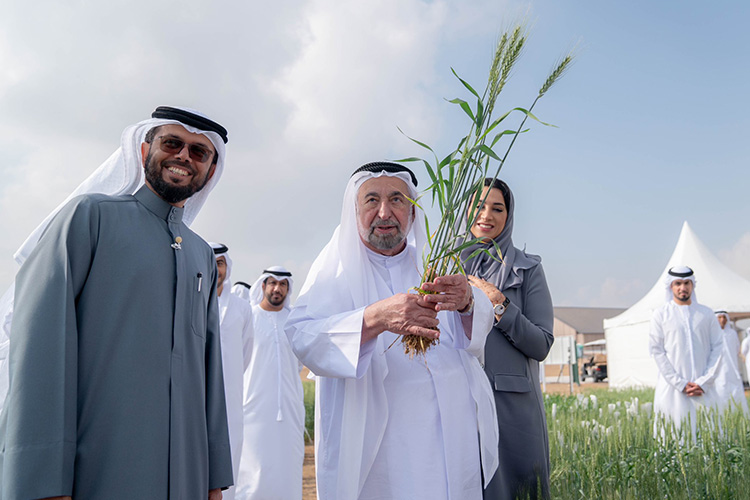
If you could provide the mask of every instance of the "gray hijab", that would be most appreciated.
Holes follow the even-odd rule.
[[[515,248],[512,241],[515,202],[511,189],[503,182],[498,179],[491,187],[497,188],[498,184],[502,185],[501,191],[505,199],[507,214],[507,219],[503,229],[493,242],[483,243],[478,240],[472,245],[461,252],[461,260],[467,274],[476,276],[494,284],[501,291],[522,285],[523,279],[523,270],[536,266],[541,260],[540,256],[526,254],[525,251]],[[487,250],[470,259],[468,257],[479,249]],[[498,254],[498,246],[502,255],[502,259]]]

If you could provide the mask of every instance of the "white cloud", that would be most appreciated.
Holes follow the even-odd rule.
[[[636,303],[649,290],[641,279],[635,278],[622,278],[608,277],[603,280],[599,286],[593,285],[585,286],[581,287],[572,295],[570,303],[562,303],[554,305],[567,305],[581,307],[629,307]]]
[[[745,278],[750,280],[750,231],[741,236],[739,240],[730,248],[719,252],[721,260],[730,268]]]
[[[157,104],[176,104],[202,109],[229,129],[228,162],[224,176],[193,227],[207,239],[227,242],[235,254],[235,278],[249,280],[269,264],[284,263],[301,278],[337,223],[344,186],[350,172],[363,162],[413,154],[414,148],[395,127],[429,142],[440,139],[445,122],[443,96],[459,93],[441,53],[498,28],[489,14],[503,7],[488,0],[457,4],[448,1],[386,0],[375,2],[341,2],[329,0],[281,0],[269,5],[254,1],[210,3],[198,0],[173,3],[138,0],[88,5],[83,2],[42,2],[32,16],[26,1],[7,1],[0,24],[0,156],[7,160],[0,167],[4,181],[0,187],[0,230],[5,236],[0,246],[0,288],[11,280],[16,268],[9,257],[28,234],[67,194],[117,147],[122,128],[146,117]]]

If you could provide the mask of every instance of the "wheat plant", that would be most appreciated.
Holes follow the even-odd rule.
[[[401,162],[422,162],[432,182],[426,191],[430,193],[433,206],[437,205],[441,217],[438,225],[432,232],[426,215],[425,220],[428,236],[427,245],[423,252],[422,281],[416,291],[425,294],[420,285],[437,277],[458,273],[466,274],[460,262],[460,252],[475,242],[468,229],[475,222],[481,202],[476,203],[486,177],[497,178],[519,135],[527,131],[524,127],[529,118],[543,124],[532,112],[536,104],[564,74],[574,60],[571,52],[558,61],[528,108],[515,107],[494,118],[495,106],[523,51],[528,35],[525,25],[519,24],[500,35],[490,68],[487,83],[481,95],[451,68],[453,74],[470,94],[474,105],[460,98],[451,99],[450,103],[458,105],[469,119],[469,130],[452,152],[440,160],[432,147],[414,138],[408,138],[432,154],[431,160],[416,157],[404,158]],[[410,335],[401,338],[405,351],[410,357],[423,354],[436,342],[423,337]],[[505,128],[506,119],[520,114],[522,118],[518,127]],[[417,205],[419,200],[411,200]]]

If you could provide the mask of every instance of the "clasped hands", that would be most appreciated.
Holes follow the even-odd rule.
[[[362,344],[387,330],[402,335],[416,335],[431,339],[439,339],[437,312],[443,311],[463,311],[469,307],[472,296],[471,288],[466,277],[460,274],[437,277],[434,281],[424,283],[421,289],[431,293],[424,295],[405,293],[401,293],[374,303],[367,307],[364,312],[362,334]]]
[[[697,384],[693,382],[688,382],[682,391],[689,397],[702,396],[704,393],[703,389]]]

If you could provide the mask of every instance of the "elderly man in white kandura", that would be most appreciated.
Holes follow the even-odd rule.
[[[493,392],[478,360],[493,322],[492,306],[487,297],[460,275],[443,276],[423,285],[433,294],[422,296],[408,291],[421,283],[417,265],[427,238],[422,211],[409,201],[417,198],[415,174],[402,165],[378,161],[355,170],[346,188],[340,224],[312,266],[297,303],[289,317],[286,330],[301,361],[316,374],[316,462],[318,497],[322,500],[370,500],[390,498],[417,500],[481,500],[484,479],[488,482],[497,467],[497,429]],[[423,359],[411,359],[393,342],[410,333],[441,342],[429,349]]]

